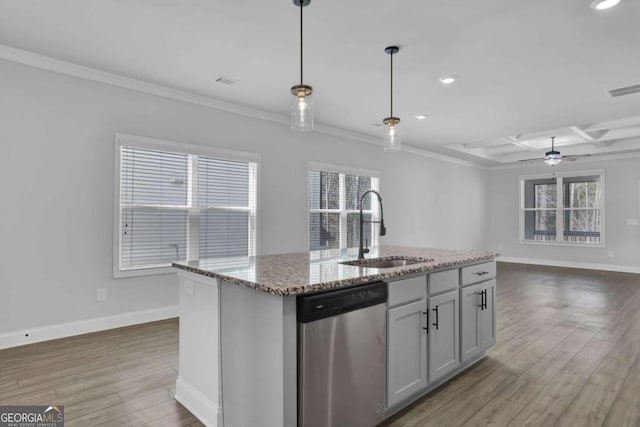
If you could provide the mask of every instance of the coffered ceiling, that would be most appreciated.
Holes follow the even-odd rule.
[[[402,120],[404,144],[492,166],[545,155],[551,136],[557,136],[558,147],[563,154],[593,154],[639,150],[640,93],[612,98],[608,90],[640,83],[640,0],[623,0],[616,8],[598,12],[589,7],[591,0],[445,0],[355,0],[313,0],[305,12],[305,82],[313,85],[317,123],[370,136],[379,136],[382,129],[372,126],[388,114],[388,57],[383,50],[386,45],[397,44],[402,48],[394,61],[396,79],[395,110]],[[289,0],[90,0],[39,1],[35,0],[0,0],[0,44],[10,47],[287,116],[290,102],[289,88],[298,80],[298,11]],[[437,79],[452,74],[460,77],[455,84],[446,87]],[[238,81],[234,86],[215,82],[221,75]],[[416,114],[428,114],[427,120],[416,120]]]

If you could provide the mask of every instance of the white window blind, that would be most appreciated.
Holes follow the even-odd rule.
[[[120,145],[119,214],[118,261],[117,271],[121,272],[168,267],[172,262],[210,258],[246,256],[255,255],[255,245],[257,162],[223,159],[192,154],[124,145]]]
[[[365,175],[311,169],[309,173],[310,243],[310,250],[330,249],[354,247],[359,245],[359,204],[360,198],[364,192],[370,189],[378,190],[379,178]],[[372,194],[363,200],[363,215],[365,220],[378,220],[379,214],[377,203],[372,205]],[[364,223],[363,236],[371,245],[378,245],[378,224]]]

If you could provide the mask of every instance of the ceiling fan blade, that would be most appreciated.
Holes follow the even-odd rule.
[[[533,162],[542,161],[545,159],[539,158],[534,158],[530,159],[526,159],[518,160],[518,162]]]
[[[563,160],[572,162],[578,160],[576,159],[582,158],[591,157],[591,154],[581,154],[577,155],[573,155],[563,156]]]

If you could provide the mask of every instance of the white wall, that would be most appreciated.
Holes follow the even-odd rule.
[[[640,243],[639,226],[627,226],[627,219],[640,219],[640,203],[639,199],[640,185],[640,158],[632,157],[627,159],[600,161],[587,161],[571,163],[564,163],[556,167],[555,171],[574,171],[600,169],[605,169],[605,248],[583,247],[564,247],[545,245],[519,244],[519,176],[524,175],[549,173],[549,167],[545,166],[497,170],[490,171],[489,184],[489,232],[488,249],[497,250],[502,244],[504,257],[536,260],[557,261],[565,263],[587,263],[591,265],[611,265],[615,266],[640,267]],[[615,257],[609,258],[609,252],[613,252]]]
[[[189,143],[261,153],[259,238],[261,254],[307,250],[307,161],[321,162],[382,171],[381,184],[388,234],[382,243],[461,248],[484,248],[487,237],[487,172],[407,153],[384,154],[381,147],[344,140],[316,132],[305,134],[292,132],[286,126],[231,114],[54,73],[0,60],[0,192],[2,203],[0,218],[0,333],[66,322],[175,305],[178,301],[177,278],[171,275],[113,280],[112,275],[113,180],[114,133],[119,132]],[[107,288],[108,301],[96,303],[96,288]]]

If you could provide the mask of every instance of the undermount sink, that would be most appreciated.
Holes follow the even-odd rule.
[[[368,268],[375,268],[379,269],[401,267],[421,263],[430,262],[434,259],[412,258],[395,258],[389,259],[375,258],[370,259],[358,260],[342,262],[341,264],[361,267]]]

